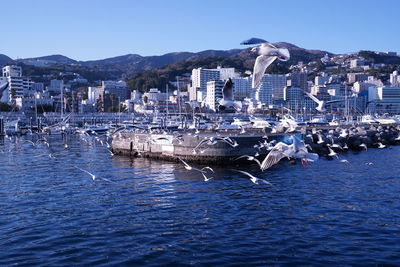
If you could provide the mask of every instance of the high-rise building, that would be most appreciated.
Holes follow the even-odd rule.
[[[2,76],[5,77],[22,77],[22,68],[20,66],[10,65],[12,66],[7,66],[3,67],[2,72],[3,73]]]
[[[3,79],[7,80],[7,86],[4,90],[2,96],[1,101],[8,102],[8,103],[15,102],[16,98],[33,97],[33,93],[32,86],[33,82],[30,78],[22,76],[22,68],[18,66],[6,66],[2,68]]]
[[[287,75],[287,84],[288,86],[292,86],[300,88],[305,91],[308,89],[308,85],[307,80],[308,77],[307,72],[295,72]]]
[[[216,67],[218,68],[212,69],[207,69],[213,71],[218,71],[220,74],[220,80],[226,80],[230,78],[240,77],[238,73],[235,73],[235,68],[223,68],[220,66]]]
[[[390,84],[393,86],[400,86],[400,76],[398,72],[399,71],[393,71],[392,75],[391,73],[390,76]]]
[[[216,80],[218,81],[211,81],[207,82],[207,87],[206,100],[206,104],[210,110],[217,111],[218,104],[218,100],[222,98],[222,89],[224,85],[224,81],[220,80]]]
[[[262,104],[266,104],[268,105],[273,103],[272,98],[273,92],[273,88],[272,83],[268,82],[263,79],[262,80],[259,86],[255,89],[255,94],[254,99]]]
[[[295,112],[299,112],[301,110],[303,101],[304,101],[304,93],[302,88],[296,87],[290,86],[292,87],[285,87],[284,92],[284,99],[286,102],[286,106],[290,109]]]
[[[237,78],[232,78],[234,94],[235,101],[236,100],[242,101],[246,98],[250,98],[252,93],[254,89],[252,87],[252,81],[251,77],[235,77]]]
[[[285,75],[273,74],[265,74],[260,82],[264,84],[265,89],[269,88],[270,87],[272,88],[272,94],[271,99],[275,101],[283,100],[284,98],[284,89],[286,86],[287,80]],[[265,84],[270,84],[270,86],[268,86]]]
[[[189,97],[190,101],[195,99],[199,102],[201,102],[205,100],[207,87],[207,82],[209,81],[213,81],[220,80],[220,71],[216,70],[212,70],[206,69],[198,68],[192,70],[192,77],[191,75],[192,83],[192,88],[190,91],[191,95]],[[201,92],[200,94],[198,93]]]

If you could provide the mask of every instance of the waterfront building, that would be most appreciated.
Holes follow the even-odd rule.
[[[394,72],[390,74],[390,78],[389,80],[391,85],[394,86],[400,86],[400,76],[398,72],[399,71],[392,71]]]
[[[287,74],[287,86],[291,86],[298,87],[305,91],[308,89],[308,85],[307,82],[308,76],[307,72],[292,72],[294,73]]]
[[[215,112],[216,111],[217,111],[218,106],[218,102],[222,97],[222,89],[224,85],[224,81],[220,80],[216,80],[218,81],[211,81],[207,82],[206,102],[206,106],[211,110]]]
[[[192,79],[192,85],[190,91],[189,100],[191,101],[195,100],[199,102],[203,102],[205,100],[207,87],[207,82],[212,81],[220,80],[220,71],[215,69],[210,70],[210,69],[197,68],[192,70],[191,81]]]
[[[251,77],[234,77],[236,78],[232,78],[234,94],[234,99],[240,101],[244,100],[246,98],[250,98],[253,90],[254,90],[252,87],[252,81]]]
[[[10,65],[12,66],[6,66],[2,68],[3,82],[1,83],[7,83],[7,87],[3,91],[1,101],[9,103],[15,103],[17,98],[32,97],[33,95],[32,87],[33,81],[28,77],[22,77],[22,68],[18,66]]]
[[[284,98],[284,88],[286,87],[287,81],[286,77],[285,75],[275,74],[265,74],[262,79],[259,88],[256,89],[256,94],[263,100],[259,100],[264,103],[272,104],[272,100],[276,101],[283,100]]]
[[[369,102],[368,107],[369,111],[382,113],[387,112],[391,114],[396,114],[400,112],[400,87],[380,86],[382,87],[368,87],[368,100]]]

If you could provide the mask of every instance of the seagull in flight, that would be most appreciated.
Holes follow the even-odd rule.
[[[252,88],[257,88],[260,84],[263,76],[265,72],[269,65],[270,65],[277,59],[281,61],[288,61],[290,58],[290,54],[288,48],[278,48],[267,41],[257,38],[253,38],[240,43],[246,45],[260,44],[260,45],[252,48],[251,51],[254,52],[258,52],[259,56],[257,57],[254,65],[252,83]]]
[[[96,178],[96,176],[89,172],[76,166],[73,166],[76,168],[90,175],[93,180],[97,179]]]
[[[220,99],[218,103],[219,103],[218,110],[223,111],[227,108],[233,108],[237,111],[239,111],[242,109],[242,105],[241,101],[234,101],[233,92],[233,87],[234,83],[232,81],[230,77],[225,83],[223,88],[222,89],[222,99]]]
[[[243,174],[249,177],[251,181],[255,184],[260,185],[258,184],[263,183],[271,186],[273,185],[269,182],[263,179],[256,177],[249,173],[245,171],[240,170],[232,169],[232,171],[238,172]]]
[[[188,170],[193,171],[197,171],[201,173],[207,173],[206,169],[211,170],[213,170],[210,167],[205,167],[201,169],[196,168],[191,166],[186,162],[183,159],[179,158],[178,158],[184,165],[185,169]],[[213,172],[215,171],[211,171]]]
[[[305,92],[306,95],[314,101],[317,105],[316,110],[320,112],[325,112],[326,110],[325,106],[326,104],[330,104],[332,103],[344,101],[345,100],[338,100],[324,101],[320,100],[316,97],[310,93],[309,92]]]
[[[295,136],[291,135],[288,139],[292,141],[292,144],[288,145],[282,142],[278,142],[272,149],[269,153],[265,158],[261,164],[261,170],[263,171],[278,163],[282,159],[286,157],[290,159],[291,158],[296,158],[301,159],[302,165],[305,167],[309,162],[313,162],[319,159],[318,154],[314,153],[310,153],[302,142]]]
[[[233,160],[236,160],[234,161],[241,159],[246,158],[247,160],[256,162],[260,167],[261,169],[261,163],[258,159],[253,156],[247,155],[243,155],[241,156],[240,156]]]

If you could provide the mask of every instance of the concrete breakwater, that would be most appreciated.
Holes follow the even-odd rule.
[[[349,150],[359,151],[371,147],[379,147],[400,144],[399,125],[384,125],[370,126],[324,127],[304,128],[295,133],[266,134],[265,131],[255,130],[244,133],[237,131],[205,131],[200,133],[188,132],[179,132],[158,134],[150,133],[120,132],[113,137],[112,148],[114,154],[136,157],[146,157],[176,161],[181,158],[187,161],[202,163],[211,163],[217,165],[226,165],[239,163],[236,158],[243,155],[251,155],[262,160],[276,143],[281,141],[287,143],[288,137],[293,134],[297,135],[307,144],[310,152],[317,153],[321,156],[328,156],[331,149],[338,153]],[[242,162],[250,163],[244,159]]]
[[[163,159],[176,161],[179,157],[190,162],[211,163],[221,165],[229,164],[231,161],[244,154],[253,155],[259,154],[260,158],[266,156],[268,151],[260,148],[261,144],[275,140],[274,142],[284,141],[289,135],[275,134],[266,134],[262,131],[251,131],[244,133],[236,131],[220,132],[210,131],[205,131],[200,133],[188,132],[179,132],[164,134],[138,133],[130,132],[122,132],[115,135],[113,139],[112,146],[113,153],[118,155],[135,156]]]

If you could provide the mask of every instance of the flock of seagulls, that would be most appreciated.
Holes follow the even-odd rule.
[[[5,154],[5,153],[9,154],[16,150],[21,148],[24,144],[28,144],[34,151],[39,150],[42,152],[32,156],[34,158],[47,157],[52,160],[58,159],[58,156],[71,149],[67,142],[67,138],[63,138],[63,142],[56,145],[54,143],[50,144],[50,137],[46,135],[42,135],[35,133],[31,133],[28,135],[30,139],[23,138],[16,136],[11,136],[5,135],[5,140],[9,141],[8,144],[8,152],[0,149],[0,153]],[[80,135],[80,139],[91,147],[95,146],[94,145],[103,147],[105,151],[113,155],[110,149],[112,147],[108,141],[109,137],[107,136],[100,136],[96,134],[90,135],[86,133]],[[77,166],[72,166],[76,169],[81,171],[86,174],[90,176],[92,180],[96,180],[96,176],[92,173],[85,169]],[[109,182],[113,182],[108,179],[99,177],[101,179]],[[44,154],[43,151],[46,147],[49,152]]]

